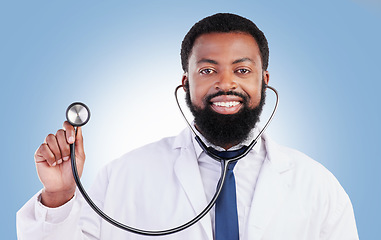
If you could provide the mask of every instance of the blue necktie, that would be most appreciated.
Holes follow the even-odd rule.
[[[237,162],[229,162],[224,185],[218,198],[215,205],[215,240],[239,240],[239,230],[237,209],[236,192],[235,180],[233,171],[234,167]],[[231,158],[236,156],[242,153],[245,149],[245,147],[238,150],[230,151],[224,151],[220,152],[215,150],[213,152],[219,156],[225,158]]]

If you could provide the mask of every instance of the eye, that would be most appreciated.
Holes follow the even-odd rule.
[[[204,69],[203,69],[198,72],[203,75],[208,75],[214,73],[212,72],[216,72],[212,69],[208,68]]]
[[[251,72],[250,70],[245,68],[241,68],[241,69],[236,70],[236,72],[245,75],[243,74],[247,74]]]

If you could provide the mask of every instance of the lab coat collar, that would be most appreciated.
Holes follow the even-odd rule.
[[[280,145],[275,142],[264,132],[261,137],[258,141],[265,141],[265,145],[267,154],[267,160],[272,162],[274,167],[275,167],[281,172],[288,169],[292,166],[292,161],[286,153],[285,155],[284,147]],[[185,128],[180,134],[176,136],[172,146],[173,149],[182,148],[190,148],[195,150],[197,156],[203,151],[199,145],[193,143],[194,135],[189,128]],[[257,148],[263,145],[257,143],[253,150],[259,152]],[[259,132],[256,128],[255,133]]]
[[[229,150],[236,150],[249,145],[252,141],[252,139],[258,135],[259,131],[257,127],[250,132],[248,139],[241,143],[228,149]],[[192,123],[193,127],[201,139],[206,145],[211,147],[217,150],[218,151],[224,151],[223,147],[216,146],[209,142],[195,127],[193,121]],[[204,152],[197,141],[195,139],[195,135],[193,132],[189,131],[191,135],[191,138],[193,143],[197,158],[199,159],[200,155]],[[256,143],[252,149],[255,153],[259,153],[260,151],[261,142],[261,138],[259,138]]]

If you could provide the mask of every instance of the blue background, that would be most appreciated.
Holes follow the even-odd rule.
[[[180,47],[182,39],[190,27],[203,17],[219,12],[234,12],[252,20],[266,33],[270,48],[270,84],[278,89],[281,99],[278,113],[268,131],[276,141],[304,152],[323,164],[338,178],[352,200],[361,239],[375,239],[380,237],[381,215],[380,107],[381,5],[375,1],[275,1],[114,1],[0,1],[0,58],[1,142],[2,164],[0,177],[3,191],[1,199],[1,239],[16,239],[15,215],[18,209],[42,187],[35,170],[33,154],[48,133],[54,133],[64,122],[66,108],[72,101],[82,101],[88,104],[92,112],[92,119],[84,128],[87,158],[83,180],[86,187],[90,186],[97,171],[106,163],[133,148],[169,135],[177,134],[185,125],[174,104],[173,88],[181,82]],[[271,94],[266,109],[271,109]]]

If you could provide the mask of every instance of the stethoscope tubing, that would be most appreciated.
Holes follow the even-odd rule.
[[[225,181],[228,165],[231,162],[237,161],[247,155],[249,151],[253,148],[259,138],[266,129],[273,118],[278,107],[279,99],[277,90],[272,87],[266,85],[266,87],[272,90],[276,95],[276,101],[274,109],[269,119],[258,135],[250,144],[243,153],[236,157],[228,159],[220,157],[209,150],[208,148],[198,135],[186,118],[178,101],[177,91],[184,86],[180,85],[175,90],[175,98],[181,113],[189,127],[195,135],[195,139],[208,156],[220,162],[221,166],[221,173],[215,194],[206,207],[195,217],[186,223],[176,227],[164,230],[144,230],[128,226],[113,219],[96,206],[96,205],[91,199],[85,190],[80,180],[76,164],[75,151],[75,143],[70,144],[71,163],[73,176],[78,189],[85,200],[94,211],[106,221],[118,228],[137,234],[149,236],[159,236],[172,234],[183,230],[193,225],[200,220],[211,210],[222,190]],[[74,132],[77,134],[77,127]]]
[[[81,183],[80,178],[78,174],[75,157],[75,143],[70,145],[71,157],[71,163],[73,175],[78,189],[81,193],[83,197],[92,209],[100,216],[105,220],[116,227],[134,233],[142,235],[153,236],[158,236],[172,234],[183,230],[191,226],[197,222],[205,216],[211,209],[214,205],[222,189],[224,181],[227,173],[226,169],[230,161],[221,161],[221,169],[222,169],[218,187],[215,194],[208,205],[194,218],[186,223],[177,227],[165,230],[154,231],[138,229],[138,228],[131,227],[117,221],[110,217],[100,209],[96,205],[91,199],[85,190]]]

